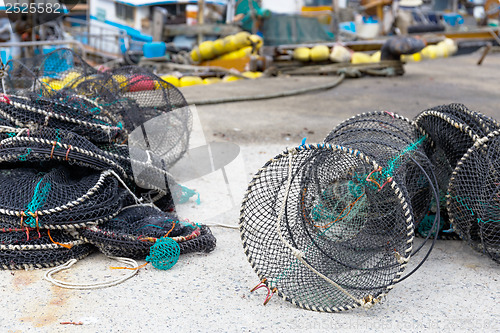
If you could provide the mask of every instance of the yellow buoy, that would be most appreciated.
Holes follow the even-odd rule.
[[[216,40],[215,39],[213,46],[214,54],[217,56],[225,53],[225,40],[220,38]]]
[[[251,54],[252,48],[251,46],[248,46],[232,52],[223,55],[218,59],[225,60],[231,60],[243,58],[248,56]]]
[[[330,52],[329,48],[325,45],[319,45],[312,47],[310,53],[310,57],[313,62],[325,61],[329,58]]]
[[[352,55],[351,59],[351,63],[354,64],[372,63],[372,59],[370,55],[362,52],[354,52]]]
[[[436,45],[427,45],[421,52],[423,58],[428,59],[434,59],[438,57],[438,51],[436,47]]]
[[[213,59],[215,55],[214,49],[214,45],[213,41],[205,41],[201,43],[198,48],[199,48],[200,54],[202,59],[207,60]]]
[[[66,75],[61,81],[64,85],[66,85],[71,82],[79,78],[80,77],[80,73],[73,71],[69,71]]]
[[[293,59],[304,62],[306,62],[310,61],[310,49],[306,47],[299,47],[295,49],[293,53]]]
[[[63,88],[64,86],[64,84],[59,80],[53,80],[48,83],[49,87],[53,89],[54,90],[59,90]]]
[[[381,58],[381,52],[379,51],[377,51],[371,55],[371,62],[376,63],[376,62],[380,62]]]
[[[234,35],[234,41],[237,47],[237,49],[239,49],[243,47],[251,45],[251,40],[248,38],[251,36],[250,33],[246,32],[245,30]]]
[[[241,74],[246,77],[251,79],[255,79],[260,77],[264,74],[261,72],[256,72],[246,71]]]
[[[184,87],[201,84],[203,83],[203,81],[200,77],[196,76],[184,76],[179,79],[179,87]]]
[[[254,34],[249,37],[252,43],[255,44],[256,44],[256,50],[259,50],[263,45],[263,39],[259,36]]]
[[[448,57],[456,53],[458,49],[456,42],[452,39],[448,38],[446,38],[440,43],[443,43],[444,46],[447,50]]]
[[[330,60],[333,62],[337,62],[341,63],[346,62],[350,62],[351,60],[351,51],[347,48],[343,46],[339,45],[335,45],[332,49],[332,51],[330,55]]]
[[[195,47],[190,53],[191,60],[196,63],[200,61],[201,61],[201,55],[199,50],[198,47]]]
[[[216,77],[211,77],[203,79],[203,84],[207,84],[205,85],[211,84],[218,83],[222,81],[220,78]]]
[[[179,87],[179,80],[176,76],[172,75],[164,75],[160,77],[163,80],[171,84],[176,87]]]
[[[234,81],[241,80],[241,78],[233,75],[226,75],[222,80],[222,82],[232,82]]]
[[[234,35],[229,35],[224,38],[225,43],[224,48],[224,53],[229,53],[234,51],[238,49]]]
[[[407,62],[418,62],[422,60],[422,56],[421,53],[416,53],[408,55],[403,55],[401,56],[401,60]]]

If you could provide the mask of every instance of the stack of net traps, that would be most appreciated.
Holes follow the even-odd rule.
[[[240,228],[244,252],[262,282],[253,289],[267,288],[266,304],[275,292],[291,303],[310,310],[334,312],[360,307],[369,307],[381,301],[392,288],[418,270],[428,257],[437,239],[462,239],[495,261],[500,262],[500,181],[498,176],[500,151],[500,126],[494,119],[470,110],[459,103],[435,107],[421,112],[413,121],[391,112],[371,112],[352,117],[336,127],[320,145],[303,144],[279,154],[258,171],[251,182],[241,207]],[[423,258],[416,262],[413,258],[432,237],[432,243]],[[414,235],[425,238],[418,246],[414,245]],[[409,272],[404,271],[411,261],[414,268]]]
[[[369,307],[377,303],[398,283],[414,272],[404,274],[411,257],[423,247],[413,247],[414,232],[425,215],[433,198],[437,198],[437,184],[430,161],[425,153],[428,140],[412,121],[398,115],[386,112],[374,112],[356,116],[342,123],[329,134],[324,143],[316,145],[305,144],[288,150],[272,159],[258,171],[251,182],[241,208],[240,228],[244,251],[262,283],[255,288],[265,287],[268,291],[267,302],[274,293],[303,308],[319,311],[334,312],[346,310],[361,306]]]
[[[181,93],[174,87],[153,74],[137,67],[126,67],[111,71],[96,71],[70,50],[60,49],[46,55],[7,63],[0,99],[0,177],[3,187],[0,197],[0,268],[5,269],[29,269],[55,266],[72,259],[83,258],[97,248],[109,256],[126,256],[151,262],[156,268],[167,269],[173,266],[180,254],[195,252],[211,252],[215,247],[216,241],[208,226],[181,219],[175,212],[175,204],[185,193],[168,172],[169,168],[179,160],[188,148],[192,115]],[[162,130],[151,131],[148,126],[152,123],[162,125]]]
[[[424,111],[416,118],[417,125],[423,130],[427,132],[432,143],[428,154],[435,166],[436,174],[441,188],[440,199],[445,208],[445,223],[441,223],[440,229],[447,223],[444,228],[449,228],[455,232],[465,241],[475,249],[487,255],[495,261],[500,263],[500,205],[498,172],[500,148],[498,144],[498,137],[500,129],[500,124],[495,120],[478,112],[470,110],[462,104],[452,104],[435,107]]]

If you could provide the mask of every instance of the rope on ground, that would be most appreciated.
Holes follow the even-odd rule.
[[[195,101],[189,101],[190,104],[201,105],[217,104],[238,102],[260,100],[277,98],[293,96],[307,93],[317,91],[331,89],[335,87],[341,83],[345,77],[345,74],[341,73],[334,81],[326,84],[310,87],[280,92],[274,93],[264,94],[260,94],[249,96],[226,97],[224,98],[211,99]]]
[[[62,265],[53,268],[46,272],[43,278],[57,286],[64,288],[71,289],[93,289],[104,288],[114,286],[119,284],[134,276],[138,271],[138,265],[136,261],[132,259],[128,258],[116,257],[108,257],[126,265],[130,265],[131,270],[127,270],[127,274],[123,276],[113,280],[103,282],[91,283],[81,283],[81,284],[57,280],[51,276],[61,271],[68,269],[78,261],[76,259],[72,259]]]

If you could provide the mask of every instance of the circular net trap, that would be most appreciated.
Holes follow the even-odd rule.
[[[168,238],[178,244],[179,254],[183,254],[195,252],[203,252],[208,253],[215,249],[216,240],[207,226],[180,221],[175,214],[163,212],[156,207],[141,205],[124,208],[117,216],[96,226],[79,229],[77,237],[97,246],[101,252],[109,256],[127,257],[137,259],[145,259],[150,253],[151,247],[163,238]],[[161,255],[155,254],[156,260],[161,260]],[[156,248],[164,249],[166,245],[164,244]]]
[[[476,249],[487,254],[496,262],[500,263],[500,145],[500,131],[494,131],[487,136],[477,141],[462,157],[454,170],[450,180],[447,197],[447,205],[450,221],[461,237]]]
[[[427,153],[435,168],[435,173],[439,183],[441,192],[440,196],[442,201],[445,195],[451,175],[458,162],[469,148],[479,139],[483,137],[485,133],[481,129],[483,128],[480,121],[474,122],[472,116],[469,117],[465,112],[461,112],[457,104],[453,104],[438,107],[421,112],[415,119],[416,124],[424,131],[432,143],[429,147]]]
[[[380,165],[362,152],[345,147],[324,144],[320,145],[305,145],[286,151],[272,159],[258,171],[251,182],[241,207],[240,228],[243,246],[248,259],[265,287],[269,290],[268,296],[276,292],[288,301],[303,308],[319,311],[333,312],[345,310],[360,306],[370,306],[376,303],[400,280],[412,250],[413,230],[413,218],[408,200],[398,182],[380,173]]]
[[[71,259],[81,259],[96,249],[93,246],[80,240],[76,240],[65,231],[57,230],[43,230],[27,227],[16,227],[0,221],[0,269],[26,269],[43,268],[55,266],[62,264]]]
[[[427,136],[431,144],[426,147],[427,154],[433,165],[435,174],[439,185],[440,192],[439,194],[441,206],[446,207],[447,204],[446,195],[452,173],[460,159],[475,142],[487,135],[491,131],[499,128],[497,121],[478,112],[470,110],[461,104],[450,104],[435,107],[422,112],[416,117],[415,121],[419,127]],[[455,238],[456,234],[453,232],[453,228],[450,223],[448,214],[449,210],[442,210],[442,219],[440,223],[440,235],[444,238]]]
[[[379,163],[383,174],[396,180],[404,193],[409,199],[416,229],[430,210],[431,200],[433,196],[433,189],[436,185],[434,181],[432,165],[425,153],[429,142],[425,136],[412,121],[395,113],[384,111],[375,111],[354,116],[339,125],[326,137],[325,142],[334,145],[338,145],[360,151],[367,156]]]

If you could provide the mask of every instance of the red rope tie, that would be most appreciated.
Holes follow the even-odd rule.
[[[264,283],[268,280],[267,279],[263,279],[259,284],[252,289],[251,290],[250,292],[253,292],[261,288],[266,288],[267,290],[267,295],[263,305],[266,305],[271,299],[273,295],[277,292],[277,288],[275,286],[272,290]]]
[[[1,94],[0,97],[0,102],[3,102],[10,105],[11,104],[10,97],[9,99],[8,95],[4,94]]]
[[[38,211],[36,211],[35,214],[36,229],[38,234],[38,237],[41,238],[40,230],[39,225]]]
[[[367,182],[371,182],[375,184],[376,184],[380,191],[381,187],[382,188],[380,184],[376,181],[373,179],[369,177],[373,176],[371,175],[376,172],[380,172],[382,169],[382,168],[380,165],[379,168],[370,172],[370,175],[369,173],[366,179]]]
[[[23,229],[24,225],[24,218],[26,215],[22,210],[21,215],[21,229]],[[26,225],[26,228],[24,229],[26,233],[27,237],[26,241],[27,240],[28,241],[30,240],[29,229]]]
[[[51,160],[53,157],[53,155],[55,148],[57,144],[56,140],[55,142],[54,140],[52,143],[52,148],[50,158]]]
[[[395,117],[393,112],[385,111],[384,112],[388,114],[394,119]]]
[[[72,148],[72,147],[70,144],[69,146],[65,156],[66,161],[68,161],[68,157],[69,153]]]
[[[391,178],[390,176],[383,184],[379,189],[378,192],[379,192],[383,189],[385,185],[393,180],[392,176]]]

